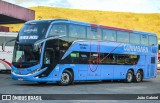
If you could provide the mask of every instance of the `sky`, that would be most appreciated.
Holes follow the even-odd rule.
[[[160,13],[160,0],[3,0],[20,6],[25,7],[41,6],[45,6],[60,7],[65,8],[78,9],[93,10],[110,11],[127,12],[144,13]]]

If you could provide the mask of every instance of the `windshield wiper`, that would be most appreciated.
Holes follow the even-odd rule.
[[[34,43],[34,50],[37,51],[40,46],[40,44],[46,41],[55,39],[65,37],[67,35],[54,35],[56,36],[52,36],[44,39],[39,40]]]

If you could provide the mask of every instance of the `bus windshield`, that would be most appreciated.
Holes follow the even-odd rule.
[[[40,52],[39,51],[35,51],[33,50],[33,46],[31,45],[18,45],[20,44],[16,45],[15,46],[13,57],[13,64],[16,63],[28,63],[26,64],[31,63],[38,64],[40,60]]]
[[[20,35],[44,35],[45,34],[47,29],[48,29],[49,24],[45,23],[38,23],[36,24],[25,24],[21,30],[20,33]]]
[[[36,23],[38,24],[34,23],[36,24],[25,24],[22,28],[19,33],[19,41],[22,42],[29,43],[33,43],[38,40],[41,39],[43,39],[45,37],[47,30],[49,26],[49,24],[47,23]]]

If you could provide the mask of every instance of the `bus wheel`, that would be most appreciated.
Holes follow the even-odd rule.
[[[127,74],[126,75],[126,80],[124,80],[128,83],[131,83],[133,80],[134,79],[133,72],[132,70],[128,70]]]
[[[66,86],[72,83],[73,82],[72,77],[73,79],[73,76],[71,72],[67,70],[66,70],[62,73],[61,77],[61,80],[57,83],[62,86]]]
[[[135,77],[135,82],[141,82],[143,79],[143,75],[142,71],[138,70]]]

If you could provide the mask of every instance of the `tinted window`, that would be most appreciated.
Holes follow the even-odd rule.
[[[83,53],[80,53],[79,63],[86,64],[88,64],[89,54],[90,53],[85,52],[81,52]]]
[[[77,52],[72,52],[70,55],[71,63],[74,63],[72,64],[77,63],[78,63],[79,53]]]
[[[70,54],[65,58],[63,58],[65,59],[61,61],[61,63],[76,64],[76,63],[83,64],[97,64],[101,63],[99,64],[114,65],[135,65],[137,64],[139,59],[139,55],[125,54],[114,54],[102,53],[98,54],[97,52],[91,52],[93,53],[87,52],[73,52]],[[154,60],[155,59],[151,60],[154,61]]]
[[[130,43],[136,44],[140,44],[140,34],[130,33]]]
[[[41,39],[45,37],[46,33],[47,29],[48,31],[49,23],[33,23],[31,24],[25,24],[22,28],[19,33],[19,38],[21,41],[21,38],[23,43],[23,39],[29,39],[23,36],[34,36],[34,39]]]
[[[117,60],[117,64],[125,64],[125,57],[127,56],[123,55],[116,55]]]
[[[86,38],[86,31],[85,26],[75,25],[69,25],[69,37],[82,38]]]
[[[141,44],[148,45],[148,36],[146,34],[142,34],[141,37]]]
[[[151,64],[155,64],[155,57],[151,57]]]
[[[101,53],[100,55],[101,61],[102,59],[101,63],[104,64],[115,64],[122,65],[120,64],[127,65],[133,65],[137,64],[139,57],[138,55],[134,55],[124,54],[113,54]]]
[[[98,57],[99,59],[98,54],[99,53],[92,53],[91,55],[90,53],[89,62],[91,64],[97,64],[98,62]]]
[[[77,52],[73,52],[71,53],[65,58],[61,61],[61,63],[70,64],[75,64],[79,63],[79,53]]]
[[[54,58],[53,60],[54,56],[55,57],[53,53],[53,51],[49,50],[45,50],[44,57],[44,64],[49,64],[53,63]]]
[[[112,54],[102,53],[100,55],[101,61],[102,59],[101,63],[104,64],[115,64],[116,60],[115,55]]]
[[[116,41],[116,31],[112,30],[102,29],[102,34],[103,40],[112,41]]]
[[[54,24],[51,28],[51,29],[48,36],[61,35],[67,35],[67,31],[66,26],[65,24]]]
[[[127,32],[117,31],[117,42],[127,42],[128,44],[129,40],[129,33]]]
[[[124,58],[125,60],[125,64],[132,64],[133,65],[138,63],[139,57],[138,55],[124,55],[125,57]]]
[[[149,36],[149,45],[153,45],[157,44],[157,38],[154,36]]]
[[[97,40],[101,38],[98,38],[98,28],[94,27],[87,27],[87,38],[89,39],[93,39]],[[99,35],[100,35],[100,34],[99,33]]]

